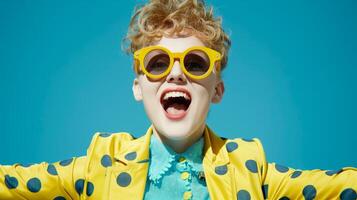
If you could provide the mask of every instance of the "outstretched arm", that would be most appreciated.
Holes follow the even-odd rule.
[[[357,191],[357,168],[348,167],[338,170],[332,171],[334,170],[296,170],[279,165],[275,163],[268,163],[266,169],[266,176],[262,186],[265,188],[265,194],[268,199],[286,199],[305,199],[309,200],[316,199],[328,199],[357,200],[356,190]]]
[[[30,166],[25,166],[18,164],[10,166],[0,166],[0,200],[20,199],[18,200],[27,199],[35,200],[52,199],[56,200],[73,199],[79,199],[79,195],[83,192],[84,168],[87,157],[83,157],[73,158],[55,163],[52,164],[46,163],[35,164]]]
[[[318,169],[314,170],[297,170],[274,163],[266,163],[264,152],[260,142],[258,142],[262,157],[262,186],[264,195],[266,199],[280,199],[284,200],[293,199],[304,199],[308,200],[317,199],[326,199],[357,200],[357,168],[347,167],[337,170],[322,170]]]

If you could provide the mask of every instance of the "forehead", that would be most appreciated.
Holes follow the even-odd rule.
[[[195,46],[205,46],[203,42],[200,39],[195,36],[190,36],[186,37],[174,37],[176,38],[163,37],[159,40],[157,44],[158,46],[162,46],[168,49],[173,52],[180,52],[184,51],[188,48]]]

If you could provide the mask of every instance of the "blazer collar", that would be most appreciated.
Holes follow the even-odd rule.
[[[229,165],[229,158],[225,146],[225,142],[206,126],[204,133],[204,142],[203,161],[204,175],[211,200],[224,199],[231,199],[236,196],[236,192],[232,186],[232,177],[234,176],[233,171]],[[129,190],[124,187],[116,187],[111,189],[115,190],[115,194],[119,194],[125,197],[130,197],[134,199],[141,199],[145,191],[145,184],[146,186],[149,164],[149,147],[152,134],[152,126],[150,126],[145,135],[137,139],[119,142],[118,147],[116,147],[117,151],[114,155],[115,160],[120,162],[125,165],[122,170],[128,170],[132,173],[133,179],[132,184],[135,190]]]
[[[225,141],[219,137],[206,125],[205,131],[204,134],[205,143],[204,152],[204,162],[208,162],[217,166],[225,165],[229,163],[229,159],[228,154],[225,147]]]
[[[150,141],[152,133],[152,125],[151,125],[143,136],[139,138],[129,141],[121,142],[119,149],[115,154],[114,157],[117,160],[124,163],[124,164],[128,164],[128,162],[132,162],[134,161],[138,163],[142,163],[150,161],[149,160],[149,149]]]

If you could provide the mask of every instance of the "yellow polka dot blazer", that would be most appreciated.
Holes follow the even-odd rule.
[[[0,167],[0,200],[14,199],[19,200],[25,199],[38,200],[92,199],[101,200],[143,199],[149,164],[149,147],[152,128],[149,128],[147,132],[142,138],[134,139],[129,133],[117,133],[113,134],[101,133],[96,133],[87,152],[86,156],[69,159],[52,164],[42,163],[29,166],[17,165]],[[311,170],[307,171],[296,170],[272,163],[267,163],[261,143],[258,139],[249,140],[239,139],[226,140],[217,136],[207,127],[204,134],[205,144],[203,158],[204,178],[206,182],[210,198],[214,200],[231,199],[247,200],[252,199],[357,199],[357,169],[349,167],[336,171]]]

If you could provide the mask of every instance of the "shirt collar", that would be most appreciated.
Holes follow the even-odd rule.
[[[148,178],[155,183],[158,183],[174,164],[177,163],[180,157],[184,157],[193,172],[198,173],[203,170],[202,163],[202,154],[204,143],[204,138],[202,137],[195,143],[189,147],[186,151],[180,154],[177,153],[168,146],[164,144],[153,134],[150,140],[150,164]]]

